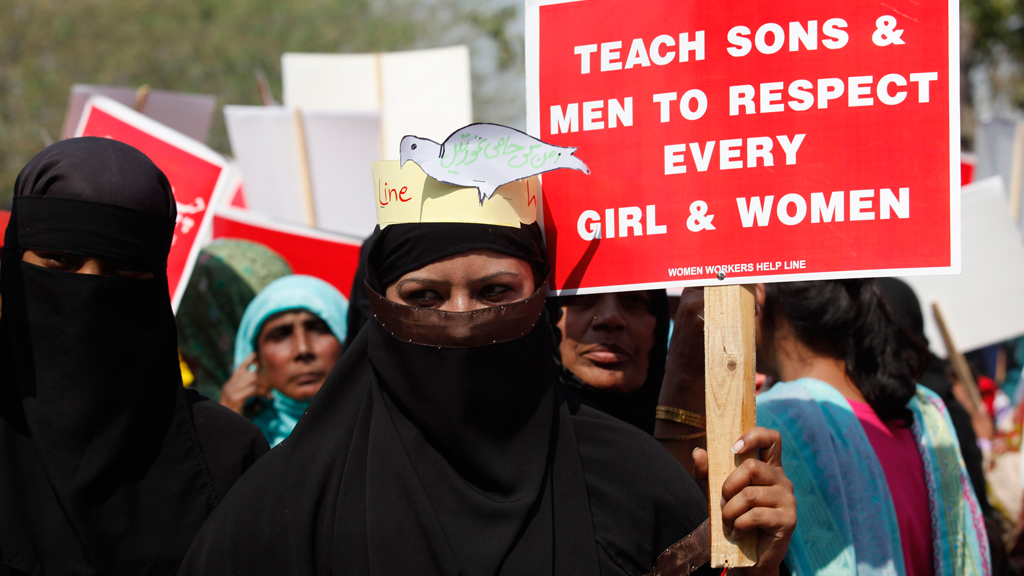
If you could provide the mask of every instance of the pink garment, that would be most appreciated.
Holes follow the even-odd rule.
[[[933,574],[933,539],[927,487],[923,463],[912,430],[895,422],[883,423],[868,403],[848,400],[863,428],[882,466],[893,501],[898,522],[907,576],[929,576]]]

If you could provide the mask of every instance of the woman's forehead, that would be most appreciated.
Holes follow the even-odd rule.
[[[594,303],[602,299],[611,298],[621,301],[628,300],[641,300],[649,302],[653,297],[653,291],[649,290],[641,290],[637,291],[607,292],[562,297],[562,306],[567,307],[575,304]]]
[[[312,319],[321,320],[320,316],[310,310],[303,308],[295,308],[287,310],[279,311],[269,316],[264,320],[262,325],[264,330],[273,325],[279,325],[292,323],[297,321],[301,322]]]
[[[524,275],[531,273],[531,265],[526,260],[505,254],[495,250],[485,249],[479,249],[456,254],[439,259],[423,267],[404,274],[398,281],[412,279],[458,281],[472,281],[478,279],[484,279],[495,274],[505,273]]]

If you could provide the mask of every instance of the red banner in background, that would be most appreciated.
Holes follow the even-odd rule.
[[[6,229],[10,219],[10,211],[0,210],[0,230],[6,231]],[[4,241],[3,234],[0,234],[0,247],[4,246]]]
[[[212,223],[213,210],[208,209],[215,204],[229,182],[229,168],[225,159],[202,144],[134,111],[130,108],[104,97],[93,97],[87,103],[76,136],[91,136],[111,138],[132,146],[143,152],[164,172],[170,183],[177,206],[177,220],[167,268],[168,286],[172,299],[172,306],[176,310],[201,247],[201,240]]]
[[[246,197],[243,184],[239,182],[238,186],[232,194],[228,206],[232,208],[237,208],[243,210],[248,210],[249,208],[247,197]]]
[[[977,163],[977,159],[973,154],[961,153],[961,186],[965,186],[974,182],[974,175]]]
[[[530,134],[555,145],[578,147],[576,155],[591,167],[592,176],[566,170],[543,174],[544,223],[554,290],[568,293],[716,284],[721,273],[727,283],[954,272],[959,271],[959,122],[958,3],[922,3],[915,0],[792,0],[785,2],[680,2],[676,0],[529,0],[527,10],[528,123]]]
[[[348,297],[359,260],[361,241],[317,230],[290,225],[273,223],[247,212],[228,208],[216,212],[213,221],[213,239],[240,239],[260,243],[275,251],[288,262],[294,273],[315,276],[331,284]]]

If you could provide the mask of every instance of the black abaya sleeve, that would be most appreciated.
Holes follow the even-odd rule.
[[[269,446],[261,430],[247,419],[193,390],[186,389],[186,394],[202,452],[204,456],[218,500],[222,500],[228,491],[248,468],[259,458],[269,451]]]
[[[708,517],[708,500],[696,482],[672,456],[652,438],[635,427],[586,406],[577,406],[571,410],[585,476],[599,553],[602,576],[641,576],[651,572],[660,554],[701,526]]]

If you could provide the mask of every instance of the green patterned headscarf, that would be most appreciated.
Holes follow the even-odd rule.
[[[239,240],[219,240],[201,251],[179,307],[176,317],[180,352],[193,369],[195,380],[191,387],[214,400],[219,400],[221,387],[231,377],[236,333],[245,309],[255,296],[269,284],[278,278],[291,274],[291,268],[281,256],[261,244]]]

